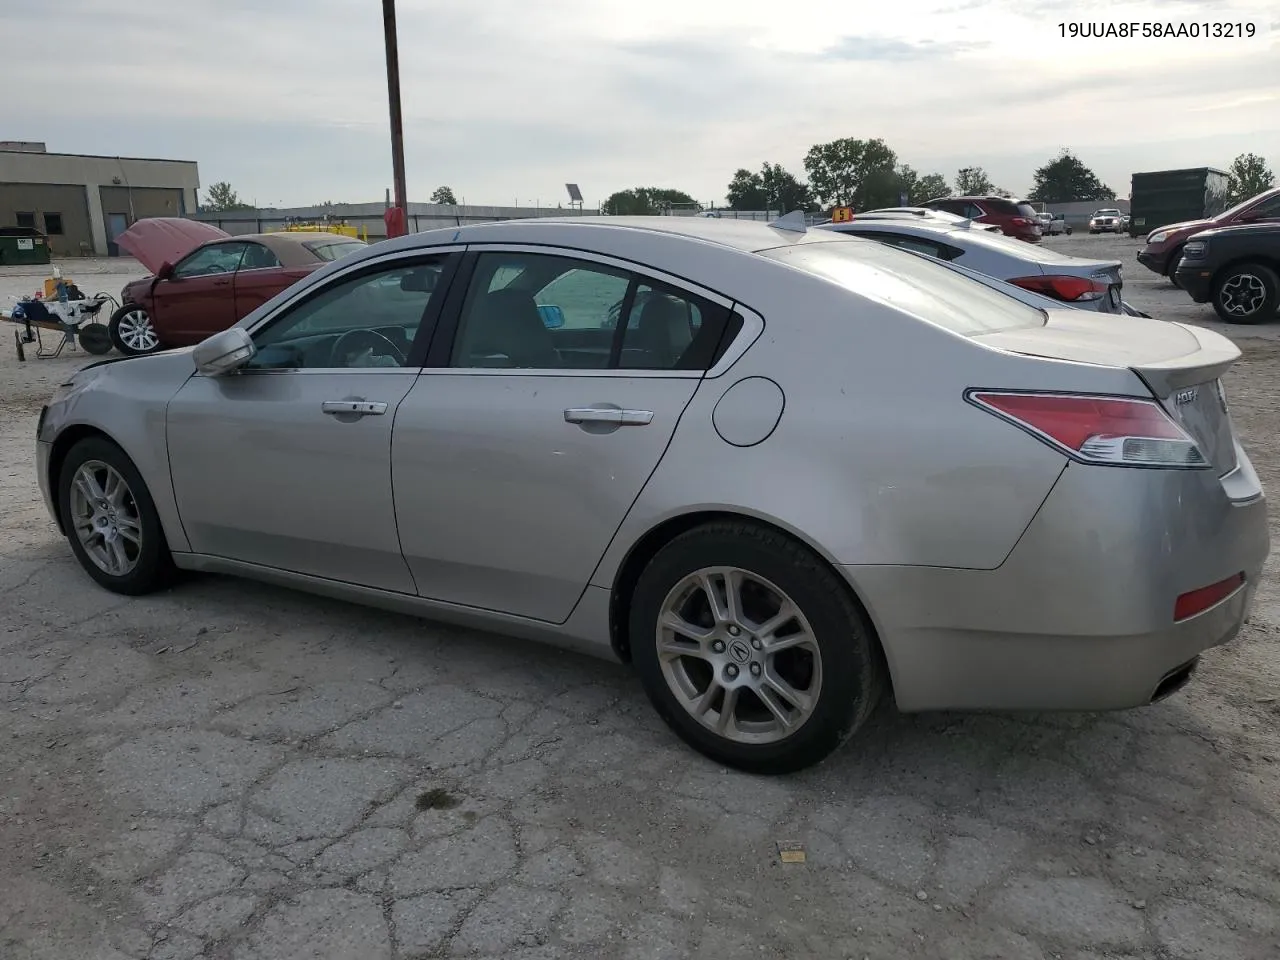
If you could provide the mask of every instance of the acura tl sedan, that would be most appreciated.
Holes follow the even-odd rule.
[[[582,218],[494,223],[427,232],[378,244],[322,268],[196,347],[90,365],[63,383],[39,418],[38,472],[48,507],[85,571],[106,589],[137,596],[170,584],[178,570],[240,575],[433,618],[560,643],[631,664],[657,711],[680,737],[718,762],[764,773],[790,772],[821,760],[858,729],[887,690],[901,709],[1127,709],[1164,697],[1187,682],[1202,651],[1231,639],[1245,619],[1269,544],[1263,488],[1234,431],[1219,380],[1240,354],[1223,336],[1175,323],[1036,307],[919,254],[805,225],[791,216],[770,224],[690,218]]]

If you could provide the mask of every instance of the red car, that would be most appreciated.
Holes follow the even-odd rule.
[[[964,196],[933,199],[923,205],[929,208],[953,213],[977,222],[997,225],[1005,235],[1033,243],[1041,242],[1042,228],[1036,209],[1028,203],[994,196]]]
[[[1145,246],[1137,254],[1138,261],[1147,268],[1177,283],[1174,276],[1180,261],[1184,244],[1194,234],[1213,228],[1259,223],[1280,223],[1280,186],[1263,192],[1225,211],[1214,218],[1168,224],[1150,232],[1146,238]]]
[[[154,275],[128,283],[121,293],[121,306],[108,321],[112,344],[124,355],[140,355],[171,347],[191,345],[229,327],[307,274],[364,246],[365,242],[338,234],[293,232],[232,236],[211,225],[181,218],[152,218],[138,221],[116,239],[119,247],[139,260]]]

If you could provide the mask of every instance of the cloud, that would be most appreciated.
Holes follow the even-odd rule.
[[[647,0],[643,6],[584,0],[397,0],[409,194],[419,200],[443,182],[473,203],[559,198],[566,180],[581,182],[591,203],[618,189],[642,184],[677,187],[705,200],[721,199],[733,170],[776,161],[798,173],[810,145],[842,137],[881,137],[921,173],[979,163],[1011,191],[1028,189],[1034,168],[1068,145],[1108,183],[1125,182],[1131,170],[1228,162],[1246,150],[1280,160],[1280,111],[1264,109],[1265,77],[1274,76],[1274,35],[1247,41],[1071,41],[1056,36],[1059,19],[1199,19],[1197,3],[1120,3],[1102,14],[1084,0],[1069,9],[1039,0],[913,0],[912,5],[858,5],[855,32],[848,0],[792,0],[781,17],[776,0]],[[4,101],[7,136],[48,141],[51,150],[197,158],[204,183],[229,179],[242,194],[281,203],[379,199],[391,177],[380,5],[370,0],[186,0],[178,17],[170,0],[58,0],[58,18],[93,40],[97,56],[59,60],[58,69],[18,75],[19,94]],[[48,0],[1,0],[5,36],[33,36],[49,28]],[[1270,0],[1234,0],[1231,19],[1274,20]]]
[[[903,62],[949,58],[956,54],[976,51],[990,46],[990,41],[940,41],[924,40],[911,42],[893,38],[846,36],[822,52],[822,56],[827,59],[845,61],[886,61]]]

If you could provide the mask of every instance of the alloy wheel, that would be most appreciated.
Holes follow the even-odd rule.
[[[75,533],[86,554],[100,570],[114,577],[125,576],[137,566],[141,555],[142,541],[142,523],[139,508],[125,479],[115,468],[101,461],[91,460],[80,465],[73,476],[70,492],[71,522]]]
[[[738,743],[761,744],[776,742],[792,735],[812,716],[820,697],[822,684],[822,657],[813,629],[797,605],[781,589],[764,578],[737,567],[707,567],[686,576],[673,587],[663,602],[656,633],[657,653],[665,681],[683,708],[698,722],[721,737]]]
[[[117,323],[117,333],[121,341],[130,349],[139,353],[151,352],[159,346],[158,337],[147,313],[141,309],[133,309],[120,316]]]
[[[1267,298],[1267,289],[1261,278],[1249,273],[1240,273],[1229,278],[1222,285],[1219,292],[1219,299],[1224,311],[1231,316],[1245,317],[1253,314],[1262,308]]]

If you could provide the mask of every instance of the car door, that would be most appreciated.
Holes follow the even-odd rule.
[[[179,261],[168,276],[155,284],[152,293],[152,319],[162,343],[168,346],[181,346],[196,343],[213,333],[230,327],[235,321],[233,278],[246,246],[243,241],[226,241],[206,244]]]
[[[393,420],[419,369],[413,343],[433,321],[431,313],[446,284],[437,282],[453,264],[453,250],[435,255],[397,258],[359,265],[326,279],[251,330],[257,353],[243,370],[224,377],[193,376],[167,406],[167,433],[172,482],[183,526],[193,552],[411,595],[416,591],[400,550],[392,494],[390,451]]]
[[[234,317],[237,322],[298,279],[299,275],[286,275],[278,256],[265,245],[256,241],[248,241],[234,278]]]
[[[728,303],[669,279],[641,274],[626,264],[584,254],[535,248],[473,253],[454,287],[463,295],[440,325],[424,370],[398,411],[391,457],[402,550],[422,597],[552,622],[566,621],[614,534],[660,460],[732,317]]]

